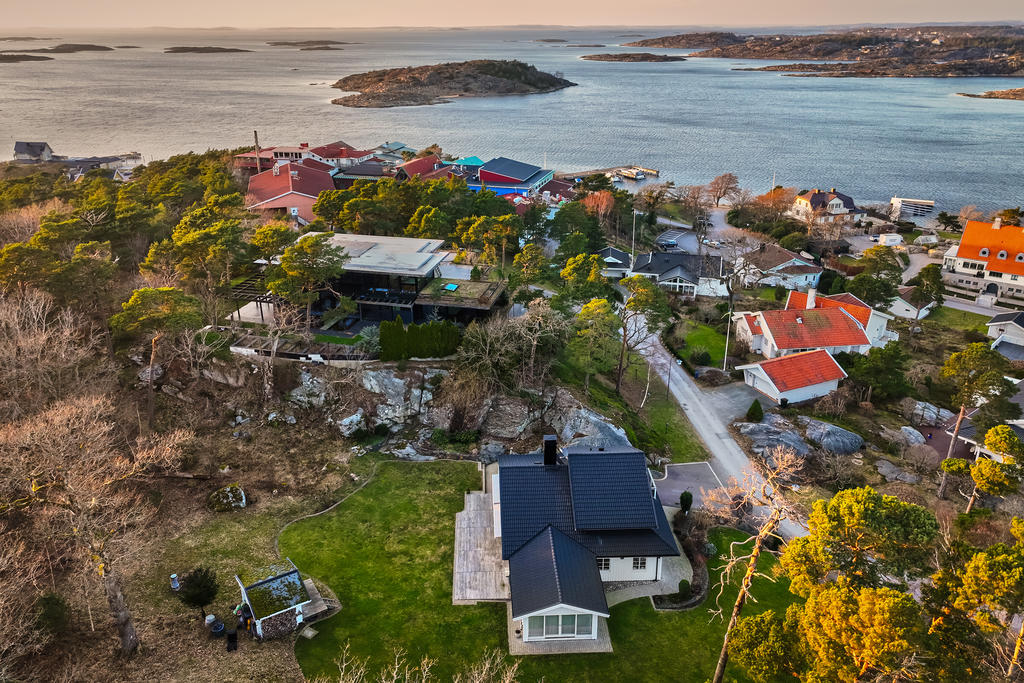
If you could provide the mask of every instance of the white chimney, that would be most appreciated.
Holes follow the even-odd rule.
[[[807,293],[806,304],[805,309],[814,309],[816,302],[816,288],[813,287],[808,289]]]
[[[996,217],[993,222],[992,225],[992,229],[997,230],[1001,229],[1001,219],[1000,217]]]
[[[797,317],[796,319],[796,323],[798,324],[802,324],[803,322],[803,321],[802,317]]]
[[[276,164],[273,168],[273,175],[275,176],[279,176],[280,174],[280,166]]]

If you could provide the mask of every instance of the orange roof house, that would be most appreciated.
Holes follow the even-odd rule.
[[[862,325],[852,316],[842,309],[812,309],[810,310],[775,310],[765,311],[760,314],[762,327],[766,336],[770,336],[778,351],[867,345],[869,341]]]
[[[1024,275],[1024,227],[1003,224],[999,219],[992,222],[970,220],[965,226],[955,257],[984,263],[986,271],[1015,275]]]
[[[792,354],[752,364],[736,367],[744,371],[745,383],[759,391],[777,403],[794,403],[814,399],[826,395],[838,387],[838,383],[848,375],[825,349],[815,350]]]
[[[843,293],[836,295],[819,295],[812,289],[806,293],[797,291],[790,291],[785,306],[785,310],[804,310],[808,308],[841,308],[851,315],[863,325],[867,326],[873,309],[854,295],[847,293]]]

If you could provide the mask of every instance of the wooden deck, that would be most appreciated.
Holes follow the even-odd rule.
[[[509,588],[501,555],[501,541],[494,537],[492,504],[490,494],[482,491],[476,491],[465,494],[465,510],[456,514],[454,567],[453,574],[453,605],[474,604],[481,601],[510,601]]]
[[[305,622],[313,621],[328,616],[341,607],[335,600],[322,598],[323,597],[311,579],[304,579],[303,584],[307,591],[310,597],[310,602],[302,606],[303,618]]]

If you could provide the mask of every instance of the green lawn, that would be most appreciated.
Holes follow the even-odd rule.
[[[315,626],[320,633],[312,640],[296,639],[296,655],[306,677],[337,673],[333,662],[346,642],[354,656],[369,660],[371,674],[389,663],[398,647],[415,663],[425,654],[437,660],[433,671],[441,681],[494,648],[507,652],[505,605],[452,606],[451,593],[455,513],[463,508],[463,492],[479,488],[480,476],[472,463],[441,462],[423,463],[384,462],[379,465],[375,479],[331,512],[293,524],[280,537],[280,553],[291,558],[303,571],[329,584],[343,605],[340,614]],[[647,600],[639,599],[613,607],[609,624],[615,653],[524,658],[520,665],[520,680],[579,681],[705,681],[712,674],[724,628],[722,620],[710,621],[706,607],[686,612],[655,612]],[[759,579],[754,584],[759,603],[747,605],[747,615],[772,607],[784,608],[792,598],[782,582],[775,584]],[[711,537],[721,551],[728,551],[728,541],[744,537],[739,532],[715,531]],[[723,604],[731,604],[735,591],[726,591]],[[767,570],[775,559],[766,556],[762,568]],[[729,677],[746,680],[738,671],[730,670]]]
[[[964,311],[944,306],[934,308],[925,320],[960,330],[974,330],[984,333],[988,331],[985,324],[991,316]]]
[[[329,343],[345,345],[355,345],[363,338],[359,335],[352,337],[344,337],[325,334],[315,334],[313,336],[314,341],[321,343]]]
[[[726,351],[726,342],[724,334],[705,324],[689,321],[685,323],[688,329],[685,339],[686,344],[685,355],[689,356],[690,352],[699,347],[704,349],[711,355],[711,366],[721,367]]]
[[[775,287],[761,287],[743,290],[742,295],[759,299],[770,302],[775,302]]]
[[[961,234],[959,233],[943,231],[937,231],[937,235],[942,239],[953,240],[959,241]]]

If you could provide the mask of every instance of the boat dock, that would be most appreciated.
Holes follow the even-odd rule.
[[[564,180],[571,180],[597,174],[609,175],[632,179],[635,175],[638,179],[640,174],[647,177],[659,177],[659,171],[655,169],[647,168],[637,165],[624,165],[609,168],[597,169],[575,172],[558,172],[554,174],[555,179]]]

